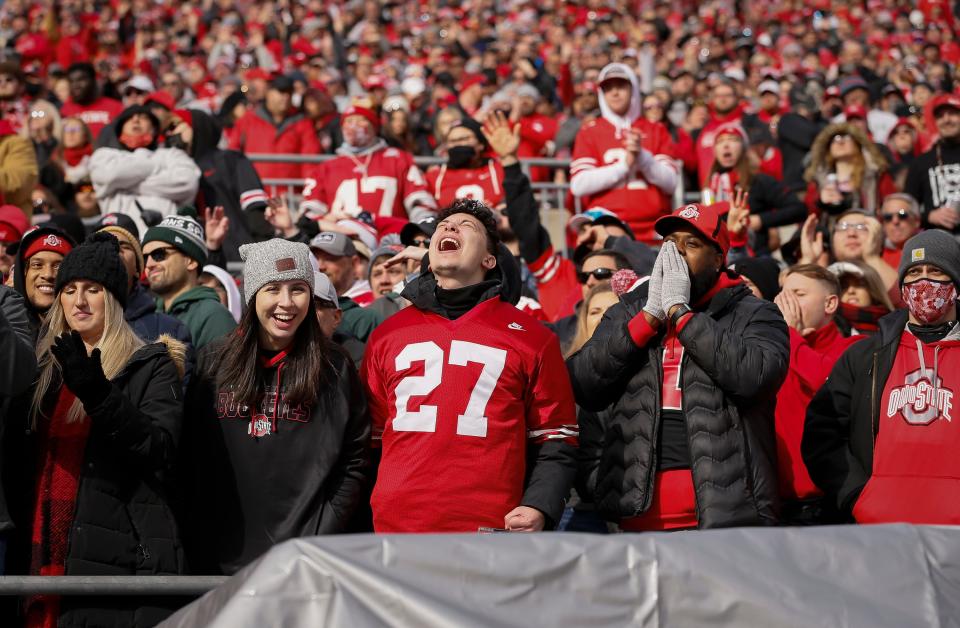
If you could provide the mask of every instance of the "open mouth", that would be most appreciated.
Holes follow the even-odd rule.
[[[275,313],[272,317],[279,328],[283,329],[287,329],[292,326],[292,324],[295,318],[294,314],[287,314]]]
[[[460,250],[461,246],[459,242],[455,239],[451,237],[445,237],[440,240],[438,247],[439,252],[447,252],[456,251]]]
[[[40,293],[46,295],[54,295],[54,286],[46,284],[41,284],[36,286],[36,290]]]

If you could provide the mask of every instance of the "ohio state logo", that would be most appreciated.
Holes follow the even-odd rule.
[[[932,382],[932,369],[918,369],[905,376],[903,386],[892,389],[888,400],[887,411],[887,417],[891,418],[899,413],[909,425],[928,425],[940,417],[951,422],[953,390],[943,387],[943,378],[937,377],[939,386],[935,387]]]
[[[61,247],[61,241],[56,235],[50,234],[44,240],[44,244],[48,246],[55,247]]]
[[[700,213],[697,207],[693,205],[688,205],[677,215],[680,217],[686,219],[699,219]]]

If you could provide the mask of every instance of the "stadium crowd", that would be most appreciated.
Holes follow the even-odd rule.
[[[956,6],[941,0],[687,2],[604,0],[549,2],[126,0],[6,1],[0,12],[0,572],[38,575],[233,574],[279,541],[302,536],[351,532],[658,531],[739,526],[960,522],[952,395],[960,386],[960,335],[956,304],[960,273],[960,54]],[[174,608],[163,599],[107,600],[37,595],[0,611],[12,626],[153,626]],[[569,213],[562,237],[550,238],[537,183],[565,185]],[[422,170],[416,157],[441,158]]]

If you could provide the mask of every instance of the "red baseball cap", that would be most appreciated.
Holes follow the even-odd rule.
[[[380,123],[378,116],[370,109],[368,108],[355,105],[351,105],[344,110],[341,114],[341,121],[351,116],[360,116],[366,119],[373,125],[374,129],[379,129]]]
[[[862,105],[852,105],[843,109],[846,120],[859,119],[867,120],[867,111]]]
[[[156,91],[147,96],[144,104],[155,103],[171,111],[175,108],[175,103],[172,96],[168,93],[164,91]]]
[[[831,86],[826,89],[824,94],[826,98],[835,98],[833,97],[839,98],[841,94],[839,86]]]
[[[0,206],[0,242],[6,243],[19,241],[30,225],[28,220],[23,212],[19,207],[7,204]]]
[[[944,107],[949,107],[960,110],[960,96],[953,93],[946,93],[938,95],[931,100],[929,104],[930,109],[933,114],[936,114],[937,110]]]
[[[674,210],[670,215],[659,218],[655,223],[655,229],[658,234],[665,237],[682,227],[689,227],[693,229],[708,241],[720,248],[725,258],[730,248],[730,239],[725,217],[721,211],[727,208],[727,204],[719,204],[705,205],[697,203],[682,206]]]

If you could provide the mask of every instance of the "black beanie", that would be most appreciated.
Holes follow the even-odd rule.
[[[749,258],[739,260],[732,266],[738,274],[747,278],[756,285],[765,300],[772,301],[780,291],[779,280],[780,267],[774,259],[767,257]]]
[[[83,279],[99,283],[117,299],[122,307],[126,307],[128,292],[128,275],[120,254],[119,242],[113,235],[103,232],[93,233],[83,244],[73,249],[63,260],[58,271],[55,287],[58,296],[66,284],[74,280]]]

